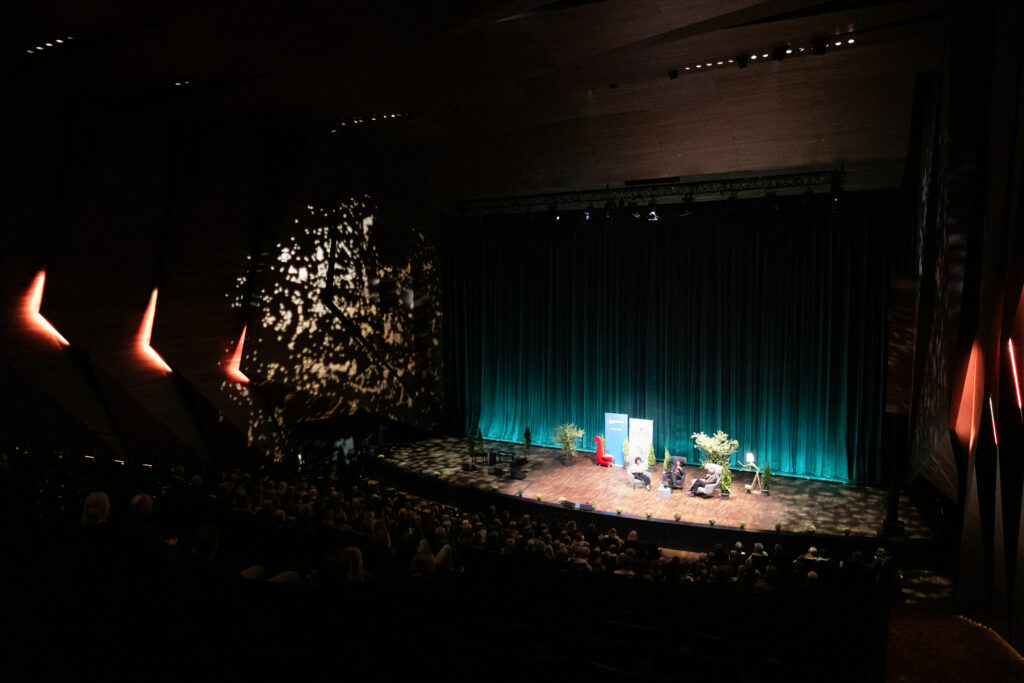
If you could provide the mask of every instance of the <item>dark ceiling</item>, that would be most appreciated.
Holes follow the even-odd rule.
[[[57,105],[68,119],[98,107],[124,117],[157,115],[184,120],[273,119],[307,127],[373,166],[374,173],[393,185],[414,184],[418,193],[443,200],[613,186],[641,178],[731,176],[771,171],[846,167],[849,188],[889,186],[902,183],[916,75],[938,65],[951,28],[964,19],[961,1],[751,0],[484,0],[441,2],[352,2],[255,0],[230,6],[197,0],[124,2],[53,0],[5,7],[8,91],[18,92],[25,122],[39,114],[38,107]],[[815,39],[828,43],[823,54],[814,54]]]

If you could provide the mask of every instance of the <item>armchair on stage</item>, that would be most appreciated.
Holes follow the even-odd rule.
[[[709,473],[706,479],[714,481],[703,486],[694,489],[694,493],[699,493],[708,496],[713,495],[715,489],[718,488],[722,473],[722,466],[715,463],[706,463],[703,468]]]
[[[613,461],[613,457],[605,453],[604,442],[604,437],[595,435],[594,440],[598,444],[595,456],[596,463],[601,466],[610,466]]]

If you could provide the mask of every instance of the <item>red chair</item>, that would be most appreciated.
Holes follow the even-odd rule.
[[[604,443],[604,438],[601,436],[595,436],[594,440],[598,445],[595,457],[596,463],[601,466],[610,466],[613,461],[613,456],[605,454]]]

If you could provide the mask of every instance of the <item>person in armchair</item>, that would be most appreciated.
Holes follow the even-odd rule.
[[[650,490],[651,479],[649,475],[646,471],[646,466],[641,461],[641,457],[637,456],[634,461],[629,467],[630,474],[636,479],[642,482],[647,490]]]
[[[707,486],[717,484],[721,476],[715,467],[710,468],[706,467],[705,469],[706,473],[703,477],[695,480],[688,489],[690,497],[694,497],[697,490],[701,489]]]
[[[686,457],[671,456],[671,463],[669,469],[665,471],[663,478],[664,484],[671,488],[680,487],[684,487],[685,477],[685,469],[687,462]]]

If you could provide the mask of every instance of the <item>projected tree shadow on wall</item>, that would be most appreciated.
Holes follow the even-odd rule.
[[[435,428],[440,416],[440,311],[437,266],[433,247],[422,232],[411,228],[388,226],[388,244],[375,234],[375,209],[369,197],[348,200],[332,210],[308,206],[270,256],[260,286],[252,296],[253,317],[248,330],[241,369],[256,385],[245,400],[250,404],[250,444],[264,438],[259,435],[266,430],[281,431],[289,423],[317,420],[364,411],[424,428]],[[271,406],[258,406],[253,393],[260,393]]]

